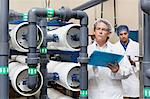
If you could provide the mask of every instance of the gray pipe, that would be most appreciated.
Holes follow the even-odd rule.
[[[104,2],[108,0],[91,0],[75,8],[72,9],[75,10],[82,10],[82,11],[92,7],[99,4]]]
[[[72,10],[76,11],[74,10],[81,10],[82,11],[97,5],[106,1],[109,1],[107,0],[91,0],[87,2],[72,9]],[[55,19],[60,19],[57,17],[55,17]],[[67,19],[66,21],[68,21]]]
[[[29,31],[28,37],[29,53],[26,55],[28,56],[27,59],[27,63],[29,67],[29,68],[28,72],[29,70],[28,83],[28,87],[32,89],[34,89],[36,85],[37,80],[37,76],[36,72],[37,74],[36,70],[37,72],[36,68],[39,61],[38,55],[36,51],[37,49],[37,41],[36,43],[37,37],[36,39],[37,35],[37,28],[36,26],[38,17],[47,17],[48,14],[47,9],[43,8],[32,8],[28,13],[28,18],[29,26],[28,33]],[[32,73],[30,71],[36,71]],[[46,54],[45,52],[45,48],[44,51],[45,55]],[[51,12],[50,13],[51,15]]]
[[[9,5],[9,0],[0,0],[0,47],[1,45],[0,52],[0,71],[1,69],[0,74],[0,95],[1,99],[8,99],[9,97],[9,90],[8,75],[8,59],[9,51],[8,36],[8,21]]]
[[[148,0],[140,0],[141,8],[145,13],[150,14],[150,1]]]
[[[47,63],[49,62],[48,58],[47,53],[41,53],[41,51],[40,52],[40,67],[41,65],[40,70],[43,76],[44,81],[43,79],[43,85],[41,89],[40,98],[41,99],[49,99],[47,93],[47,86],[48,82],[47,75],[48,75],[47,68]],[[43,42],[41,46],[41,50],[43,49],[46,49],[47,51],[47,38],[46,40],[47,34],[47,27],[46,29],[47,24],[47,20],[48,19],[45,18],[41,19],[39,25],[41,28],[43,32],[44,38]]]
[[[149,95],[150,89],[150,53],[149,48],[150,50],[150,43],[149,45],[150,39],[149,40],[150,36],[150,14],[149,16],[150,12],[150,6],[149,8],[150,4],[150,1],[148,0],[141,0],[141,8],[146,14],[144,16],[144,55],[142,63],[143,69],[143,75],[144,91],[144,98],[149,99],[150,99],[150,93]]]
[[[88,73],[87,69],[88,57],[87,51],[88,41],[88,27],[87,29],[88,21],[88,15],[87,17],[86,13],[79,11],[77,11],[77,17],[78,19],[79,17],[81,26],[80,31],[81,31],[80,36],[80,44],[81,48],[78,60],[79,61],[81,65],[80,74],[80,99],[88,99]]]
[[[26,55],[28,56],[27,59],[27,63],[29,67],[28,71],[33,71],[37,71],[36,68],[39,61],[38,55],[36,51],[37,51],[37,41],[36,43],[37,37],[36,39],[37,35],[37,30],[36,23],[37,25],[37,20],[39,20],[39,17],[48,17],[46,16],[51,15],[51,11],[49,15],[49,12],[46,10],[48,9],[40,8],[32,8],[28,13],[28,18],[29,26],[28,33],[29,31],[28,37],[29,53]],[[37,81],[37,76],[36,72],[33,73],[29,72],[27,73],[29,73],[28,80],[28,87],[32,89],[34,89],[36,87]],[[47,86],[47,80],[45,80],[46,78],[45,76],[47,76],[46,74],[44,77],[45,82],[44,85],[42,89],[42,91],[46,92],[41,94],[42,99],[48,99],[47,94],[47,91],[45,91],[45,89]],[[47,22],[43,21],[41,21],[40,25],[43,27],[44,35],[48,34],[46,32],[46,30]],[[45,50],[47,45],[46,46],[46,41],[44,40],[43,44],[45,45],[41,45],[44,47],[44,53],[42,48],[41,52],[43,54],[47,54],[47,50]],[[48,57],[44,56],[44,59],[42,58],[45,62],[40,62],[46,66],[47,62],[46,58]],[[44,72],[48,71],[46,70],[44,66],[41,71]]]
[[[36,39],[37,35],[37,31],[36,22],[37,18],[36,13],[37,13],[35,9],[31,9],[28,13],[28,20],[29,24],[28,27],[28,33],[29,31],[28,36],[28,41],[29,49],[29,53],[27,53],[27,57],[28,56],[26,60],[29,67],[28,72],[29,76],[28,77],[28,81],[27,79],[28,83],[28,87],[32,89],[34,89],[36,85],[37,79],[37,74],[36,70],[37,72],[36,68],[39,60],[38,55],[36,51],[37,45],[37,41],[36,43],[37,37]],[[34,72],[30,73],[32,72],[30,71],[36,71]]]
[[[149,45],[150,39],[149,40],[150,36],[150,16],[149,15],[145,15],[144,18],[144,56],[142,64],[143,64],[143,74],[144,84],[144,88],[150,88],[150,53],[149,48],[150,50],[150,43]],[[146,99],[150,99],[150,98],[146,98]]]

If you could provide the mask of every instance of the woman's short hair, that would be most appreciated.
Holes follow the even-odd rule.
[[[106,25],[108,28],[108,32],[112,33],[114,29],[113,28],[111,24],[108,20],[100,18],[98,19],[94,22],[94,31],[95,31],[97,24],[102,22],[102,23],[106,24]]]

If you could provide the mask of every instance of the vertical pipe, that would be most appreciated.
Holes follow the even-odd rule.
[[[40,70],[43,76],[44,81],[43,79],[43,84],[40,95],[40,99],[50,99],[48,97],[47,90],[47,86],[48,82],[47,75],[48,75],[47,68],[48,59],[47,54],[47,39],[46,41],[47,33],[47,27],[46,29],[47,24],[47,20],[48,19],[45,18],[41,19],[39,25],[41,28],[43,32],[44,38],[43,42],[40,49],[40,67],[41,65]],[[46,50],[44,52],[41,50]]]
[[[82,60],[80,62],[81,66],[80,73],[80,99],[88,99],[88,76],[87,65],[87,61],[86,63],[87,59],[86,61],[87,57],[87,49],[88,35],[87,27],[86,26],[81,24],[81,28],[80,41],[81,47],[79,59]]]
[[[1,46],[0,51],[0,95],[1,99],[8,99],[9,97],[9,92],[8,88],[9,90],[8,81],[8,56],[9,48],[8,44],[9,46],[8,41],[8,23],[9,7],[9,0],[0,0],[0,48]]]
[[[52,17],[54,14],[54,10],[52,9],[53,10],[49,10],[42,8],[35,8],[31,9],[28,13],[28,20],[29,24],[28,31],[29,29],[28,33],[29,32],[28,36],[29,52],[27,55],[28,55],[27,59],[27,63],[29,67],[28,72],[29,76],[28,77],[28,87],[32,89],[34,89],[36,87],[37,81],[37,67],[36,69],[39,59],[37,51],[36,53],[37,47],[37,41],[36,43],[37,37],[37,28],[36,26],[37,22],[37,18],[40,17]],[[42,59],[40,60],[42,64],[44,67],[41,68],[41,70],[44,74],[44,85],[42,89],[41,98],[42,99],[48,99],[47,95],[47,71],[46,66],[48,61],[47,60],[47,55],[46,57],[47,51],[46,46],[47,48],[47,43],[45,39],[42,46],[44,47],[41,50],[40,48],[40,53],[45,55],[43,57],[41,54]],[[46,37],[46,29],[47,23],[46,19],[42,21],[41,21],[40,25],[41,23],[43,30],[45,34],[44,33],[44,37]],[[45,91],[46,93],[44,93]]]
[[[27,60],[26,60],[29,67],[28,72],[28,76],[29,74],[27,82],[28,83],[28,87],[32,89],[34,89],[36,87],[37,81],[37,69],[36,69],[38,62],[39,61],[37,51],[36,53],[37,47],[37,41],[36,43],[37,39],[37,29],[36,22],[37,18],[35,13],[37,12],[33,9],[29,11],[28,16],[28,23],[29,21],[28,30],[28,38],[29,52],[27,54],[28,58],[27,56]]]
[[[140,77],[142,78],[144,86],[141,87],[141,88],[143,92],[143,97],[147,99],[150,99],[150,53],[149,48],[150,50],[150,43],[149,45],[150,39],[149,40],[150,36],[150,4],[149,0],[140,0],[141,9],[142,9],[144,13],[145,11],[144,18],[144,55],[143,60],[141,64],[142,64],[141,70],[143,71],[141,72],[142,74]],[[143,75],[143,79],[142,77]]]
[[[114,0],[114,28],[116,32],[117,24],[117,19],[116,6],[116,0]]]
[[[80,99],[88,99],[88,73],[87,69],[88,57],[87,51],[88,41],[88,27],[87,29],[88,22],[88,18],[87,14],[83,12],[77,11],[77,19],[79,16],[80,20],[81,27],[80,29],[81,33],[80,34],[80,44],[81,48],[80,52],[79,57],[78,59],[81,65],[80,74]]]
[[[103,18],[103,13],[104,9],[103,5],[105,4],[101,3],[101,18]]]
[[[139,18],[139,31],[138,36],[139,34],[138,38],[139,36],[138,40],[139,38],[139,46],[140,44],[139,49],[139,55],[140,55],[139,59],[140,65],[139,64],[140,68],[139,74],[140,84],[140,99],[141,99],[145,98],[143,97],[143,93],[144,89],[143,91],[144,87],[143,78],[142,72],[143,74],[143,68],[142,63],[144,52],[144,36],[143,38],[144,34],[143,29],[144,25],[143,27],[144,23],[143,25],[144,20],[142,19],[144,19],[144,15],[140,7],[138,9],[139,14],[138,12]],[[138,0],[139,2],[139,7],[140,5],[140,0]]]
[[[144,86],[144,90],[146,88],[150,88],[150,78],[149,80],[150,74],[150,53],[149,48],[150,50],[150,43],[149,45],[150,39],[149,40],[150,36],[150,15],[146,15],[145,13],[144,20],[144,56],[142,64],[143,66],[143,74]],[[146,99],[150,99],[150,98],[147,97]]]

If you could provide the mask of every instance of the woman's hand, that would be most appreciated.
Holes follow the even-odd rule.
[[[118,62],[115,62],[115,64],[110,63],[109,62],[107,67],[114,73],[118,72],[119,68],[119,66]]]

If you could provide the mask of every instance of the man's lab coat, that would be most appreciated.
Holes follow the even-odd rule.
[[[116,73],[112,73],[110,69],[106,67],[100,67],[102,66],[95,67],[88,65],[89,79],[89,87],[88,91],[89,99],[123,99],[123,95],[121,79],[127,78],[131,73],[131,67],[129,62],[127,58],[124,57],[119,64],[120,68],[118,72]],[[117,50],[115,50],[114,46],[108,41],[105,46],[104,46],[101,48],[99,48],[95,42],[91,45],[88,46],[88,52],[89,56],[96,50],[108,52],[116,53]]]
[[[128,77],[127,79],[123,79],[122,81],[123,87],[124,90],[123,90],[125,98],[126,97],[139,97],[139,79],[137,75],[135,74],[138,74],[139,68],[139,62],[136,62],[136,67],[134,66],[132,66],[133,74]],[[115,45],[115,48],[116,46],[118,50],[119,48],[119,53],[122,54],[126,54],[124,55],[130,56],[133,61],[138,61],[138,57],[135,56],[139,56],[139,43],[136,42],[130,39],[129,38],[129,43],[127,47],[126,52],[125,50],[121,44],[119,40]]]

